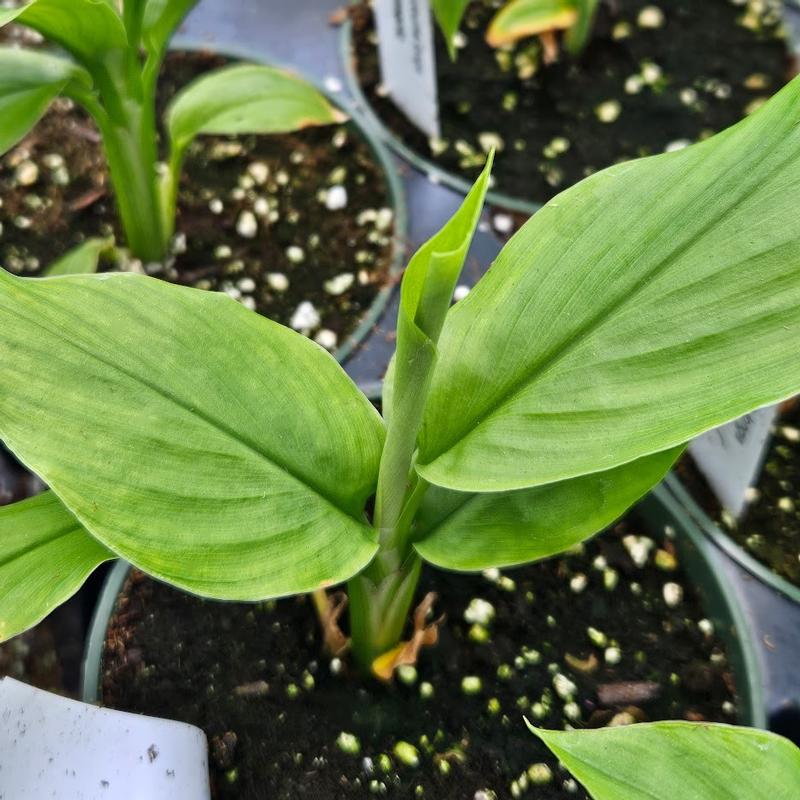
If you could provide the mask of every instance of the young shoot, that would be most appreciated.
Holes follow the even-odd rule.
[[[558,33],[564,32],[564,46],[575,57],[582,52],[590,35],[599,0],[510,0],[494,16],[487,31],[486,40],[492,47],[500,47],[534,35],[538,36],[541,41],[545,63],[551,63],[557,60],[559,52]]]
[[[559,53],[558,33],[564,32],[564,45],[573,56],[579,56],[588,41],[600,0],[508,0],[494,16],[486,33],[486,40],[493,47],[501,47],[534,35],[540,38],[545,63],[551,63],[557,60]],[[434,15],[447,44],[451,59],[456,59],[456,37],[470,0],[432,0]]]
[[[15,8],[0,9],[0,26],[15,22],[36,30],[47,40],[67,52],[65,56],[0,46],[0,107],[3,111],[0,153],[6,152],[29,132],[57,96],[67,97],[84,107],[99,127],[127,245],[135,256],[152,263],[166,259],[174,232],[178,187],[183,160],[191,142],[200,134],[286,133],[308,126],[342,121],[343,117],[315,88],[288,72],[260,65],[238,64],[207,73],[183,89],[170,104],[164,121],[166,164],[159,162],[156,92],[160,70],[174,31],[198,0],[125,0],[118,4],[109,0],[31,0]]]
[[[412,259],[403,278],[395,357],[385,382],[381,416],[330,355],[305,337],[247,310],[224,295],[186,289],[134,274],[71,275],[23,280],[0,270],[0,437],[12,452],[51,487],[49,493],[0,509],[0,638],[7,639],[31,626],[73,593],[99,563],[119,556],[158,579],[206,597],[246,602],[314,592],[328,644],[342,653],[349,641],[337,627],[345,599],[332,603],[322,591],[346,583],[350,657],[362,672],[390,681],[397,665],[413,663],[436,638],[435,597],[418,597],[417,586],[424,562],[459,572],[520,565],[562,552],[607,527],[663,478],[688,441],[706,430],[800,392],[800,368],[793,334],[800,326],[800,78],[755,113],[726,132],[686,149],[608,168],[555,197],[516,234],[468,297],[451,308],[451,299],[481,212],[492,159],[457,213]]]

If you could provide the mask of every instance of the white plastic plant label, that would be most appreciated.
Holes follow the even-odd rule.
[[[770,439],[770,433],[778,412],[777,405],[758,410],[717,429],[710,431],[693,441],[689,447],[690,453],[722,505],[735,516],[739,517],[745,509],[747,490],[757,481]]]
[[[436,66],[434,43],[432,12],[429,0],[374,0],[374,10],[378,37],[382,82],[395,103],[417,127],[430,137],[439,137],[440,132]]]
[[[202,731],[192,725],[104,709],[67,699],[6,678],[0,681],[0,800],[177,800],[210,800],[206,738]]]

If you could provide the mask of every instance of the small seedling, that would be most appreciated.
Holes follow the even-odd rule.
[[[500,47],[537,34],[541,40],[545,63],[551,63],[558,58],[559,48],[557,34],[564,31],[564,43],[568,51],[575,56],[580,55],[588,40],[600,0],[512,0],[499,10],[492,20],[486,35],[487,42],[494,47]]]
[[[546,64],[557,60],[559,49],[557,34],[564,31],[564,45],[571,54],[577,56],[583,51],[591,32],[599,0],[510,0],[501,7],[492,20],[486,34],[487,42],[493,47],[501,47],[534,35],[540,38]],[[468,0],[432,0],[434,15],[445,38],[452,60],[456,57],[455,41],[460,24],[469,4]]]

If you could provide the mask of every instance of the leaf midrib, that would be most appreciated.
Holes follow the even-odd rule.
[[[37,319],[32,319],[26,315],[6,307],[6,313],[21,319],[27,324],[31,324],[41,329],[51,336],[62,339],[64,343],[81,353],[120,373],[166,400],[173,403],[184,412],[200,420],[213,429],[232,440],[275,468],[279,469],[294,481],[307,488],[338,511],[356,522],[361,522],[341,507],[337,501],[330,496],[320,487],[299,476],[286,463],[260,448],[258,443],[248,437],[244,438],[237,432],[212,416],[204,413],[198,409],[189,407],[170,392],[163,389],[156,384],[93,352],[76,341],[64,337]]]
[[[685,242],[666,256],[638,280],[632,288],[609,306],[603,308],[532,369],[502,392],[496,402],[466,424],[471,427],[464,428],[452,437],[450,443],[436,452],[422,467],[431,465],[475,434],[479,428],[513,402],[538,379],[565,358],[591,334],[602,328],[652,281],[658,277],[674,260],[687,252],[724,218],[732,206],[728,205]],[[737,203],[744,202],[764,186],[792,157],[792,152],[786,154],[758,183],[754,181],[745,193],[738,198]],[[768,147],[762,147],[763,157],[757,163],[766,159],[773,153]],[[739,167],[739,163],[732,163],[723,175],[733,172]],[[756,165],[751,165],[752,172]]]
[[[0,558],[0,568],[6,567],[13,562],[49,545],[61,538],[68,536],[74,533],[79,533],[84,530],[77,521],[74,523],[66,524],[56,531],[6,555]],[[96,540],[98,545],[101,542]]]

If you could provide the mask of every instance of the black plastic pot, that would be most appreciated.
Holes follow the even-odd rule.
[[[358,121],[357,117],[352,116],[347,126],[368,145],[374,157],[384,173],[388,188],[390,205],[394,214],[394,229],[391,261],[386,283],[380,290],[372,304],[355,329],[331,354],[343,364],[370,336],[376,329],[378,322],[386,311],[405,266],[407,256],[408,224],[404,188],[391,157],[375,132]],[[212,47],[215,54],[234,60],[269,63],[261,50],[234,44],[225,44]],[[175,50],[208,51],[211,47],[206,41],[183,35],[174,40],[171,47]],[[342,105],[341,100],[322,83],[311,76],[309,80],[335,105]]]
[[[370,132],[370,139],[381,139],[381,130],[375,127],[359,101],[347,89],[348,81],[341,53],[341,30],[328,22],[331,16],[342,9],[343,0],[293,0],[291,14],[280,13],[279,4],[266,0],[203,0],[192,13],[174,41],[175,46],[203,47],[220,52],[237,54],[296,70],[310,79],[361,124],[359,129]],[[411,167],[404,160],[392,153],[388,168],[400,183],[406,200],[407,216],[405,229],[407,252],[411,253],[440,229],[460,205],[464,194]],[[395,292],[388,297],[381,314],[375,314],[373,332],[349,352],[344,365],[347,372],[371,399],[379,398],[383,377],[393,353],[399,294]],[[460,283],[473,286],[498,254],[501,244],[487,223],[476,234]]]
[[[717,552],[705,537],[694,528],[684,524],[680,509],[667,491],[659,488],[638,507],[639,513],[651,527],[667,531],[678,547],[681,561],[691,581],[700,594],[706,614],[724,640],[735,675],[742,723],[763,728],[767,726],[766,701],[761,663],[748,629],[747,619],[732,588],[716,565]],[[120,593],[130,568],[126,562],[118,562],[109,575],[104,586],[88,638],[83,675],[83,699],[88,702],[100,702],[103,669],[102,660],[106,633]]]
[[[457,173],[442,168],[429,158],[410,147],[386,125],[373,108],[362,90],[356,71],[353,53],[353,26],[349,20],[342,25],[339,47],[348,91],[354,97],[359,111],[376,130],[383,141],[399,156],[436,183],[444,185],[465,196],[473,183]],[[528,200],[500,192],[488,191],[487,202],[502,209],[532,215],[542,207],[543,203]],[[785,0],[784,14],[787,32],[787,48],[800,58],[800,0]]]
[[[684,508],[688,517],[700,532],[708,537],[723,551],[761,582],[785,596],[798,605],[800,612],[800,588],[782,577],[754,558],[721,529],[700,507],[675,474],[671,474],[667,479],[667,484],[673,495]]]

